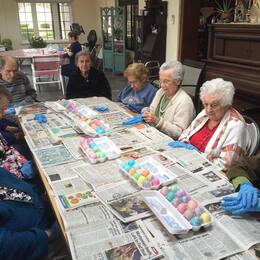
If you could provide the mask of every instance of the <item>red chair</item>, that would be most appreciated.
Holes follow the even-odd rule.
[[[32,76],[34,87],[36,91],[39,90],[40,92],[40,85],[47,84],[52,84],[57,83],[59,84],[59,88],[63,89],[62,90],[63,95],[65,95],[65,91],[62,77],[61,72],[60,57],[57,55],[49,55],[47,56],[35,56],[33,57],[31,67],[32,65]]]

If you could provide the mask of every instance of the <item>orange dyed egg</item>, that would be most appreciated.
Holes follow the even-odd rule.
[[[150,174],[149,170],[143,170],[141,174],[142,176],[146,177]]]
[[[132,176],[135,175],[136,171],[134,168],[132,168],[129,170],[129,174]]]

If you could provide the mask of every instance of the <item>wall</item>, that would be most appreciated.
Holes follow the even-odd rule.
[[[19,48],[21,40],[20,36],[19,25],[18,10],[17,4],[15,0],[0,0],[0,31],[1,39],[5,38],[9,38],[12,40],[14,49],[15,48]]]

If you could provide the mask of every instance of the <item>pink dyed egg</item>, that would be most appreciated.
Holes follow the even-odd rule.
[[[198,203],[192,199],[188,201],[188,208],[193,209],[195,209],[198,205]]]
[[[169,190],[168,187],[165,186],[160,189],[160,193],[164,196],[166,196]]]
[[[154,178],[150,181],[151,185],[152,186],[156,186],[160,185],[160,180],[158,178]]]
[[[187,207],[187,204],[185,203],[181,203],[177,206],[177,210],[182,214],[186,211]]]
[[[183,214],[184,217],[188,220],[189,220],[193,217],[194,211],[192,209],[188,208],[187,208]]]

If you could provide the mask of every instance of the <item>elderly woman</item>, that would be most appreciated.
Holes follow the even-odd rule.
[[[67,87],[67,91],[66,96],[67,99],[79,98],[83,98],[96,96],[100,97],[102,96],[111,99],[111,89],[108,81],[102,71],[99,71],[92,67],[90,53],[85,51],[80,51],[82,52],[77,53],[75,60],[77,68],[75,72],[70,75],[69,80]]]
[[[234,91],[234,87],[232,83],[219,78],[217,78],[204,83],[200,91],[200,97],[204,106],[204,110],[200,113],[198,115],[188,128],[183,133],[178,140],[194,145],[199,151],[206,153],[208,159],[218,164],[221,168],[226,169],[233,161],[237,160],[247,147],[247,129],[243,118],[232,106]]]
[[[117,97],[117,101],[120,102],[133,112],[140,113],[143,108],[150,105],[156,93],[157,88],[151,84],[148,80],[148,71],[144,64],[140,63],[133,63],[135,64],[130,64],[124,72],[124,76],[128,81],[128,86],[121,91]]]
[[[64,50],[67,55],[69,58],[69,64],[63,65],[62,68],[62,75],[69,77],[76,69],[75,62],[75,56],[78,52],[82,50],[81,44],[78,41],[78,35],[77,33],[72,31],[68,33],[68,37],[70,44]]]
[[[175,139],[179,138],[184,129],[186,129],[194,118],[195,112],[193,103],[189,95],[180,88],[184,73],[183,67],[181,63],[177,61],[170,61],[172,62],[167,62],[161,65],[159,74],[160,84],[160,88],[157,92],[149,108],[144,108],[144,120],[148,123],[152,124],[161,131]]]

